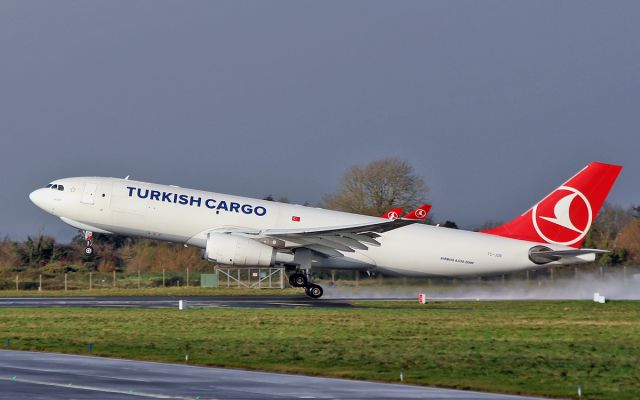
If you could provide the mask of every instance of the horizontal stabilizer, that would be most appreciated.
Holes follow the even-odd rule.
[[[594,249],[582,249],[560,250],[551,250],[547,248],[540,248],[536,246],[529,251],[529,257],[535,264],[544,264],[563,259],[582,256],[592,254],[600,254],[609,252],[608,250]]]

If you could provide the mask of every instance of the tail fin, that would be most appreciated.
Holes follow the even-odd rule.
[[[390,210],[381,215],[381,218],[389,219],[393,220],[398,219],[403,210],[403,208],[394,208]]]
[[[529,210],[515,219],[499,227],[481,232],[510,238],[543,243],[550,243],[569,246],[576,248],[580,247],[591,225],[620,172],[623,167],[615,165],[592,162],[582,170],[535,205]]]
[[[404,216],[403,219],[421,221],[425,220],[432,206],[428,204],[423,204],[421,206],[409,213]]]

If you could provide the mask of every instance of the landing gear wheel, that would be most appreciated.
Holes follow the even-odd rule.
[[[309,284],[309,285],[305,287],[305,293],[310,297],[314,299],[317,299],[323,296],[323,289],[321,286],[313,284]]]
[[[290,274],[289,281],[290,285],[294,287],[306,287],[308,283],[307,277],[303,274],[297,272],[291,275]]]
[[[93,246],[92,248],[93,240],[93,232],[89,231],[83,231],[83,235],[85,240],[85,247],[84,252],[85,256],[89,256],[93,255],[94,251]]]

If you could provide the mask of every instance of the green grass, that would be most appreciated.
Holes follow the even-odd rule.
[[[185,352],[189,353],[190,363],[231,367],[397,382],[400,371],[404,371],[405,383],[570,398],[575,398],[577,385],[581,384],[587,399],[637,399],[640,391],[640,302],[615,302],[603,304],[575,301],[521,302],[476,302],[442,303],[420,306],[412,302],[375,303],[377,308],[331,309],[191,309],[183,312],[170,309],[0,309],[0,344],[11,338],[11,348],[87,354],[87,342],[94,343],[94,355],[175,362],[183,362]]]

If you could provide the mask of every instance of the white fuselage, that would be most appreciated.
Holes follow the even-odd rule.
[[[208,233],[214,229],[237,228],[257,230],[266,229],[321,228],[375,222],[380,218],[202,191],[122,179],[98,177],[63,178],[54,182],[64,186],[64,190],[38,189],[30,195],[33,202],[46,211],[61,218],[64,222],[79,229],[97,232],[136,236],[187,244],[205,248]],[[314,263],[313,267],[377,269],[407,275],[424,275],[455,276],[496,274],[542,267],[533,263],[528,256],[529,249],[540,243],[505,238],[493,235],[419,224],[413,224],[383,233],[377,239],[382,245],[345,254],[341,257],[330,257]],[[589,257],[576,257],[569,262],[589,262]],[[543,244],[555,250],[569,249],[564,246]]]

